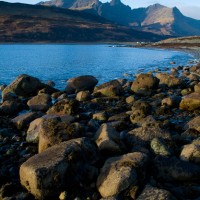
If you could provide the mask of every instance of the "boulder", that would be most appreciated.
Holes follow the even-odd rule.
[[[44,118],[40,117],[42,118],[38,118],[34,120],[31,122],[27,131],[26,140],[27,142],[38,143],[39,141],[39,134],[42,122],[43,122]]]
[[[138,93],[140,90],[144,89],[148,90],[155,89],[158,87],[159,82],[157,78],[150,74],[140,74],[137,78],[133,83],[131,87],[131,90],[136,93]]]
[[[107,120],[107,114],[104,110],[103,112],[98,112],[94,114],[93,114],[92,118],[95,120],[102,121],[102,122]]]
[[[159,200],[176,200],[176,198],[168,191],[164,189],[161,189],[147,185],[137,199],[138,200],[156,200],[154,199]]]
[[[148,161],[148,157],[144,153],[134,152],[117,157],[113,157],[108,159],[105,163],[100,172],[100,174],[97,180],[97,188],[103,198],[104,198],[112,196],[116,196],[125,190],[130,186],[136,184],[139,178],[142,182],[143,175],[139,172],[144,172],[144,168],[146,167]]]
[[[200,162],[200,142],[199,144],[191,143],[193,144],[184,145],[183,149],[182,150],[180,155],[180,159],[184,161],[195,162],[193,163],[199,164]]]
[[[192,93],[188,95],[183,97],[181,101],[179,106],[180,108],[180,109],[192,111],[198,109],[200,109],[200,93]]]
[[[156,120],[151,117],[153,116],[149,116],[145,118],[141,121],[141,123],[142,127],[136,128],[130,131],[126,134],[126,140],[129,145],[133,147],[134,146],[149,146],[151,141],[155,138],[161,138],[165,140],[172,140],[170,133],[160,128],[159,124]]]
[[[109,82],[108,82],[101,85],[95,87],[94,92],[97,93],[98,93],[104,96],[109,97],[115,97],[121,95],[123,93],[123,89],[121,85],[118,80],[114,80]]]
[[[178,106],[181,100],[181,96],[180,98],[176,96],[169,96],[171,97],[164,98],[161,103],[163,106],[176,107]]]
[[[20,115],[12,119],[11,121],[17,129],[22,129],[28,127],[31,122],[37,118],[41,117],[42,114],[41,113],[33,112],[27,112],[27,113]]]
[[[160,181],[171,182],[189,182],[198,181],[200,177],[200,166],[194,164],[186,161],[183,161],[174,157],[157,157],[154,161],[153,169],[155,178]]]
[[[40,90],[44,88],[46,88],[49,92],[50,93],[56,92],[57,90],[47,85],[40,82],[40,80],[34,77],[25,74],[18,76],[16,79],[3,90],[2,95],[2,96],[4,100],[4,96],[8,93],[13,93],[20,97],[30,97],[35,96],[38,92]]]
[[[81,91],[77,93],[76,98],[77,101],[85,101],[90,99],[90,95],[91,96],[89,91]]]
[[[161,86],[166,86],[170,88],[170,87],[174,88],[176,87],[180,87],[183,81],[179,78],[173,75],[164,73],[159,73],[157,74],[156,75],[156,76],[159,80],[160,81],[159,84]]]
[[[43,152],[44,151],[48,148],[56,144],[58,144],[64,141],[70,140],[70,139],[82,137],[84,132],[82,126],[78,123],[71,123],[71,124],[64,122],[61,121],[60,117],[54,116],[56,117],[49,118],[44,120],[41,124],[39,134],[39,142],[38,149],[39,153]]]
[[[85,76],[81,76],[69,79],[67,82],[66,91],[68,93],[72,93],[81,91],[90,90],[90,91],[94,89],[94,88],[98,82],[98,81],[94,76],[86,75]]]
[[[52,104],[52,100],[50,95],[46,94],[40,94],[30,99],[27,103],[27,104],[32,111],[47,111]]]
[[[26,141],[28,142],[37,143],[39,142],[39,135],[41,131],[42,127],[41,125],[45,122],[44,121],[51,119],[55,119],[54,118],[61,122],[68,124],[72,124],[70,123],[74,122],[74,117],[73,117],[69,115],[57,116],[59,115],[44,115],[43,117],[35,119],[35,120],[31,122],[29,127],[27,131]]]
[[[14,115],[21,111],[23,107],[23,105],[21,101],[17,99],[15,100],[8,100],[4,101],[0,107],[0,114],[5,115]]]
[[[69,189],[73,184],[72,190],[77,190],[77,187],[82,184],[82,180],[87,179],[90,175],[88,171],[88,166],[92,166],[98,158],[97,150],[96,145],[86,138],[80,138],[61,143],[50,148],[44,152],[36,155],[30,158],[24,163],[20,166],[20,180],[22,185],[32,194],[38,199],[58,199],[60,193],[65,190]]]
[[[193,129],[199,132],[200,132],[200,116],[198,116],[194,118],[187,123],[184,128],[187,129]]]
[[[167,144],[163,139],[159,138],[154,138],[151,142],[150,144],[151,148],[153,151],[155,155],[166,156],[171,156],[172,154],[172,153],[169,148]]]
[[[95,140],[98,147],[101,152],[107,152],[105,153],[112,152],[117,153],[121,152],[120,143],[120,134],[111,126],[107,124],[102,124],[101,126],[96,133],[94,139]]]
[[[47,112],[47,114],[60,115],[66,115],[64,114],[70,115],[76,113],[76,110],[77,112],[79,106],[78,101],[74,100],[64,99],[62,100],[61,100],[54,104]]]

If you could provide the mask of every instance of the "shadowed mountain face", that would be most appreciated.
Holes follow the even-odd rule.
[[[83,12],[53,7],[39,6],[40,5],[15,4],[3,2],[0,2],[0,42],[91,42],[128,41],[154,41],[159,40],[164,38],[150,33],[144,33],[140,31],[136,31],[130,28],[123,26],[114,24],[107,20],[98,16]],[[61,1],[57,1],[58,3]]]
[[[120,0],[113,0],[109,3],[102,3],[98,0],[54,0],[50,1],[44,2],[39,3],[43,5],[63,7],[65,8],[83,10],[87,12],[94,13],[107,19],[117,23],[130,26],[135,28],[139,30],[150,32],[163,35],[180,36],[196,35],[200,35],[200,20],[196,20],[185,16],[176,8],[170,8],[157,4],[150,6],[146,8],[132,9],[128,6],[124,5]]]

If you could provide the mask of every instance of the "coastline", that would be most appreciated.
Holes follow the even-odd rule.
[[[195,147],[199,144],[200,92],[200,64],[189,67],[186,65],[173,67],[169,74],[160,72],[154,75],[150,73],[138,75],[135,79],[128,81],[124,79],[110,81],[101,85],[97,85],[98,80],[91,76],[76,77],[69,80],[65,91],[60,91],[53,88],[53,81],[46,85],[36,78],[26,75],[21,75],[3,90],[3,101],[0,107],[0,153],[1,166],[0,171],[0,195],[6,197],[14,197],[19,200],[24,196],[28,199],[48,199],[48,197],[55,199],[67,194],[69,199],[79,198],[84,199],[91,198],[99,199],[112,196],[122,199],[126,197],[142,199],[149,195],[162,194],[170,198],[180,200],[187,198],[194,200],[200,196],[200,190],[196,191],[191,198],[191,189],[188,184],[192,184],[194,188],[199,187],[200,168],[199,163],[200,150]],[[128,187],[121,187],[125,180]],[[17,191],[8,189],[18,187]],[[119,178],[114,181],[117,173]],[[35,189],[39,183],[41,187]],[[137,189],[132,188],[132,183]],[[181,194],[183,188],[185,193]],[[7,190],[11,191],[5,194]]]

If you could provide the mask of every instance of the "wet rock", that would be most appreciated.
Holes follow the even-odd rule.
[[[198,181],[200,177],[200,167],[197,165],[184,161],[178,159],[174,157],[169,158],[165,157],[157,157],[154,161],[154,165],[153,167],[154,171],[154,175],[156,178],[156,179],[160,181],[171,182],[179,181],[179,182],[183,181],[187,182]]]
[[[22,164],[20,168],[20,180],[22,185],[31,193],[38,199],[42,199],[51,198],[58,199],[59,195],[63,190],[66,191],[73,185],[71,189],[77,191],[77,187],[80,185],[82,180],[89,175],[86,170],[88,166],[92,166],[96,161],[98,157],[96,146],[87,138],[80,138],[61,143],[52,147],[40,154],[35,155]],[[78,173],[81,171],[83,173]]]
[[[123,93],[123,89],[121,85],[118,80],[114,80],[109,82],[108,82],[101,85],[95,87],[94,92],[97,93],[98,93],[104,96],[109,97],[115,97],[121,95]]]
[[[70,115],[76,113],[78,109],[79,106],[78,101],[74,100],[64,99],[60,101],[59,101],[52,106],[47,112],[47,114],[65,115],[66,114]]]
[[[192,93],[188,95],[183,97],[179,107],[180,107],[180,109],[192,111],[200,108],[200,94],[198,93]]]
[[[6,94],[11,92],[12,93],[13,93],[20,97],[28,97],[35,96],[38,92],[40,90],[44,88],[47,88],[50,94],[51,93],[56,92],[57,90],[47,85],[40,82],[40,80],[31,76],[23,74],[23,75],[18,76],[13,82],[6,87],[2,93],[3,100]]]
[[[82,91],[89,90],[93,90],[96,85],[98,82],[98,81],[94,76],[86,75],[85,76],[81,76],[69,79],[67,82],[66,91],[68,93],[72,93]]]
[[[40,94],[30,99],[27,103],[27,104],[32,111],[47,111],[52,104],[51,102],[52,102],[51,96],[47,94]]]
[[[84,101],[89,100],[91,96],[89,91],[81,91],[77,93],[76,98],[77,101]]]
[[[100,174],[97,180],[97,186],[98,190],[103,198],[104,198],[112,196],[116,196],[125,190],[130,186],[136,184],[139,178],[142,180],[143,175],[139,173],[146,167],[148,161],[148,157],[144,154],[142,153],[136,152],[134,153],[130,153],[122,156],[109,158],[105,163],[101,170]]]
[[[140,74],[137,78],[133,83],[131,87],[131,90],[136,93],[137,93],[142,89],[150,90],[152,89],[156,89],[158,85],[159,82],[157,78],[150,74]]]
[[[111,152],[113,153],[117,153],[121,152],[120,141],[120,134],[111,126],[107,124],[102,124],[98,131],[96,133],[94,139],[95,140],[98,147],[101,152],[105,152],[107,153]]]
[[[151,144],[150,144],[152,151],[153,149],[154,154],[162,156],[168,156],[172,155],[172,150],[171,152],[167,144],[163,139],[159,138],[154,138],[151,142]]]
[[[31,122],[37,118],[41,117],[42,115],[42,113],[34,112],[30,112],[23,114],[16,117],[11,120],[11,121],[17,129],[22,129],[28,127]]]
[[[160,80],[159,85],[162,86],[173,87],[177,87],[181,86],[182,82],[183,81],[179,78],[173,75],[168,74],[164,73],[158,73],[160,74],[156,74],[156,77]]]
[[[8,86],[4,84],[2,85],[0,85],[0,91],[2,91]]]
[[[147,185],[137,199],[138,200],[156,200],[154,199],[159,200],[176,200],[176,199],[169,191],[162,189],[161,189]]]
[[[44,120],[41,125],[39,135],[39,142],[38,149],[39,153],[43,152],[44,151],[48,148],[56,144],[58,144],[64,141],[66,141],[74,138],[78,138],[83,136],[84,131],[82,127],[79,123],[74,123],[70,124],[65,122],[62,122],[60,117],[55,117],[57,116],[50,118]]]

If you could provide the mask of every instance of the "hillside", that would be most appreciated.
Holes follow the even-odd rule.
[[[0,2],[0,42],[95,42],[124,41],[157,41],[163,38],[153,34],[148,34],[133,30],[124,26],[116,25],[98,16],[83,12],[53,7],[48,7],[36,5],[31,5],[15,3],[15,4],[3,2]]]
[[[50,0],[52,1],[40,2],[41,5],[52,6],[67,8],[75,10],[83,10],[90,13],[95,13],[95,14],[117,23],[135,28],[135,29],[158,34],[162,35],[177,36],[189,36],[200,35],[200,20],[196,20],[185,16],[175,7],[171,8],[157,4],[144,8],[132,9],[128,6],[124,5],[120,0],[112,0],[108,3],[102,3],[98,0]]]

